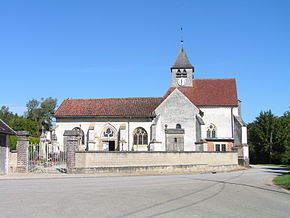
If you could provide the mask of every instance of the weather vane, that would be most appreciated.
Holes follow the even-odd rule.
[[[181,46],[183,49],[183,42],[184,44],[183,37],[183,29],[181,25]]]

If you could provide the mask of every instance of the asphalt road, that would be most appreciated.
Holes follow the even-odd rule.
[[[75,178],[9,179],[0,179],[0,217],[35,217],[39,218],[46,217],[264,217],[290,217],[290,192],[272,184],[272,178],[290,169],[263,166],[253,169],[228,173],[193,175],[147,176],[88,178]]]

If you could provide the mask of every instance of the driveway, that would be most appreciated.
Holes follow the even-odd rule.
[[[0,217],[35,217],[39,218],[46,217],[264,217],[290,217],[290,192],[272,184],[272,179],[277,175],[290,170],[283,168],[264,166],[256,166],[249,170],[226,173],[191,175],[108,177],[95,177],[73,178],[69,177],[57,178],[7,179],[0,179]]]

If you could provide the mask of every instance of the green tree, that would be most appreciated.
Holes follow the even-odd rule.
[[[284,163],[289,161],[289,124],[290,126],[289,117],[289,113],[285,113],[284,117],[277,117],[272,114],[271,110],[265,112],[261,112],[254,122],[248,125],[248,131],[250,151],[250,158],[252,163]]]
[[[43,125],[46,130],[49,130],[52,126],[52,116],[55,111],[57,104],[57,99],[55,99],[50,97],[45,99],[42,98],[41,101],[34,99],[31,100],[26,104],[27,110],[25,113],[25,117],[29,119],[38,123],[39,128],[39,132],[41,132],[41,129]]]
[[[40,107],[41,109],[42,121],[42,125],[46,128],[44,129],[49,130],[52,126],[52,116],[54,113],[57,106],[57,99],[55,99],[50,97],[42,100]]]
[[[290,164],[290,111],[286,111],[283,116],[279,118],[280,122],[281,132],[280,131],[281,137],[281,143],[285,144],[284,145],[284,151],[281,155],[281,163],[284,164]]]

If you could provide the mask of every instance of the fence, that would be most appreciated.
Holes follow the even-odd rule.
[[[28,151],[28,172],[41,172],[39,173],[55,172],[59,171],[60,172],[66,172],[66,154],[64,151],[60,151],[59,148],[50,144],[45,143],[43,144],[29,144]]]

